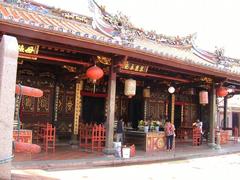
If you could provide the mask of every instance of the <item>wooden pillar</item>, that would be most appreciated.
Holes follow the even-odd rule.
[[[144,118],[143,118],[145,122],[147,119],[147,100],[148,99],[144,98]]]
[[[174,120],[175,108],[175,95],[173,94],[171,94],[171,123],[174,124]]]
[[[181,125],[179,126],[184,126],[184,121],[183,123],[184,119],[184,105],[182,103],[181,108]]]
[[[200,121],[203,122],[203,117],[204,119],[203,114],[203,108],[200,104],[198,107],[199,107],[199,116],[198,116]]]
[[[53,119],[53,123],[55,127],[57,125],[58,117],[58,107],[59,103],[58,105],[59,100],[59,96],[60,88],[58,84],[55,84],[55,90],[54,95],[55,93],[54,100],[54,108]]]
[[[215,134],[216,118],[217,109],[216,106],[216,90],[214,82],[213,84],[210,91],[210,114],[209,131],[209,136],[210,134],[209,142],[210,140],[209,145],[209,146],[214,147],[215,147]]]
[[[0,143],[1,141],[0,148],[0,179],[11,179],[11,170],[12,150],[13,128],[14,113],[15,103],[15,93],[16,79],[17,69],[18,47],[18,43],[16,38],[4,35],[2,38],[0,45]]]
[[[79,132],[79,118],[81,114],[82,109],[81,92],[82,88],[83,90],[83,80],[80,80],[82,81],[76,83],[75,96],[75,109],[74,116],[73,129],[73,133],[71,138],[71,142],[69,142],[73,145],[74,145],[78,144],[77,137],[77,136]]]
[[[227,107],[228,109],[227,105],[228,107],[227,100],[228,99],[227,96],[225,96],[224,99],[224,114],[223,125],[223,129],[226,129],[227,113]]]
[[[115,107],[116,89],[116,72],[115,74],[114,69],[113,62],[110,69],[108,85],[108,99],[107,114],[106,131],[106,145],[104,151],[106,154],[110,154],[114,153],[113,146],[114,125],[115,113]]]

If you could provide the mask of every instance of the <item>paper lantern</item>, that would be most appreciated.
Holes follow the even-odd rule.
[[[93,83],[97,83],[95,82],[102,77],[103,77],[104,73],[102,69],[95,65],[91,67],[87,70],[86,75],[87,77],[93,80]]]
[[[92,79],[92,80],[94,84],[93,91],[95,94],[95,84],[97,80],[103,77],[104,73],[102,69],[95,65],[91,67],[87,70],[86,75],[88,78]]]
[[[175,92],[175,88],[172,86],[171,85],[168,89],[168,91],[171,95],[172,94]]]
[[[216,92],[217,96],[221,97],[225,97],[228,93],[228,91],[226,87],[220,87],[218,88],[217,88]]]
[[[125,83],[124,94],[130,98],[136,94],[136,80],[132,79],[129,79],[125,80]]]
[[[143,91],[143,97],[146,98],[150,98],[150,94],[151,96],[150,91],[150,87],[146,87],[148,88],[144,88]]]
[[[208,104],[208,92],[206,91],[200,91],[199,94],[199,103],[203,105]]]

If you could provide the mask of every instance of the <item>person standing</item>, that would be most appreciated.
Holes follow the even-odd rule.
[[[123,117],[121,116],[118,121],[117,123],[116,132],[117,133],[116,137],[116,141],[119,142],[123,142],[123,138],[124,126]]]
[[[173,141],[175,133],[175,129],[174,125],[169,121],[171,120],[166,120],[166,121],[164,129],[166,137],[167,151],[171,151],[173,147]]]
[[[203,124],[198,118],[194,124],[193,122],[193,128],[198,128],[200,132],[200,144],[202,144],[203,138],[203,132],[202,128]]]

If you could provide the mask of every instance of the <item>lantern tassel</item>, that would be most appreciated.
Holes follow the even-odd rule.
[[[95,84],[94,82],[93,92],[95,95],[95,91],[96,87],[95,89]]]

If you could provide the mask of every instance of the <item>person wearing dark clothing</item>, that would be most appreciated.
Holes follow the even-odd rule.
[[[122,117],[118,120],[117,124],[116,133],[117,133],[116,140],[118,142],[123,142],[123,130],[124,132],[123,118]]]

